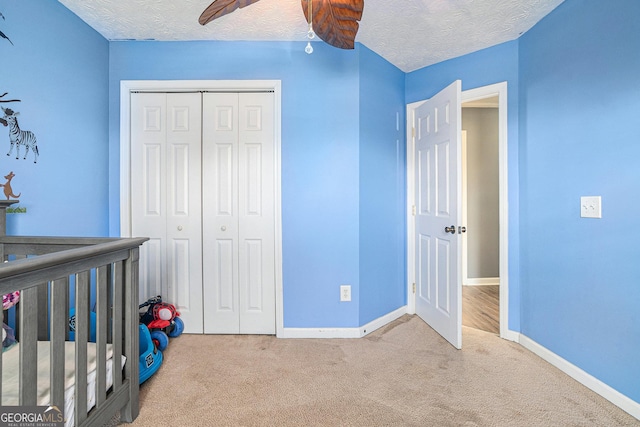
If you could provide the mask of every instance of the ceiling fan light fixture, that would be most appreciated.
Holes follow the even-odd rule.
[[[315,36],[321,40],[332,46],[343,49],[354,49],[355,45],[355,38],[358,30],[364,7],[364,0],[300,0],[303,12],[307,21],[313,29]]]
[[[328,44],[341,49],[354,49],[355,39],[359,26],[358,22],[362,16],[364,5],[364,0],[300,0],[302,8],[309,26],[307,34],[308,41],[306,50],[310,54],[313,50],[309,42],[316,37]],[[215,0],[204,10],[199,19],[199,24],[204,25],[213,20],[254,3],[260,0]]]
[[[313,53],[313,48],[311,45],[311,40],[315,38],[315,33],[313,29],[312,23],[313,11],[312,6],[312,2],[311,0],[307,0],[308,14],[307,12],[308,19],[308,23],[309,29],[307,33],[307,37],[309,40],[305,48],[305,53],[309,54]]]

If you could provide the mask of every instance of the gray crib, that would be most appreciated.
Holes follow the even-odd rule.
[[[72,396],[72,414],[64,413],[66,419],[73,418],[73,426],[103,426],[119,412],[121,421],[132,422],[138,415],[139,364],[138,269],[139,248],[146,238],[129,238],[125,239],[5,236],[4,232],[6,204],[0,203],[0,255],[5,262],[0,265],[0,294],[4,295],[16,291],[20,291],[20,302],[9,312],[16,331],[18,344],[0,357],[0,402],[10,401],[9,395],[15,395],[15,406],[55,406],[59,408],[69,407],[68,400]],[[47,402],[42,401],[42,364],[47,364],[44,369],[48,372]],[[70,309],[75,311],[74,343],[70,344]],[[88,359],[95,367],[92,384],[88,382]],[[10,351],[17,362],[11,372],[7,372]],[[88,383],[96,401],[88,404]],[[46,363],[39,352],[48,354]],[[6,378],[15,376],[15,384]],[[73,366],[69,375],[69,358]],[[108,376],[108,362],[111,368]]]

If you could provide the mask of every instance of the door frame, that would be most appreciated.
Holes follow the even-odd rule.
[[[508,324],[509,299],[508,254],[509,229],[508,204],[508,157],[507,153],[508,145],[507,120],[508,114],[507,81],[463,91],[460,98],[462,103],[486,98],[498,95],[499,159],[498,163],[499,175],[499,239],[500,309],[500,338],[516,341],[518,337],[509,331]],[[406,110],[407,126],[406,148],[407,158],[407,270],[407,312],[415,315],[415,279],[415,225],[414,221],[415,195],[414,120],[414,110],[426,101],[418,101],[407,104]]]
[[[282,228],[281,199],[281,80],[122,80],[120,85],[120,237],[131,237],[131,216],[130,189],[131,175],[130,152],[131,148],[130,129],[130,94],[137,91],[148,92],[168,92],[221,91],[246,92],[269,91],[274,93],[274,162],[275,242],[275,290],[276,336],[281,336],[283,332]]]

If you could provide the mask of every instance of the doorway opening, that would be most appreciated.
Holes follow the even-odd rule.
[[[500,333],[499,288],[500,281],[499,262],[499,170],[498,166],[499,138],[498,116],[499,110],[499,97],[495,95],[488,98],[479,99],[462,103],[462,139],[461,143],[462,165],[462,224],[466,224],[467,232],[461,235],[462,255],[462,325],[496,334]]]
[[[498,246],[497,250],[498,266],[499,333],[501,338],[512,340],[517,340],[516,334],[509,331],[508,324],[509,300],[508,259],[508,167],[507,144],[507,82],[499,83],[468,90],[461,91],[461,104],[476,102],[485,102],[486,99],[497,98],[498,134],[497,170],[498,176],[498,197],[499,203],[497,215],[498,223]],[[426,101],[420,101],[407,105],[407,236],[408,277],[407,292],[408,297],[407,301],[408,313],[414,314],[416,305],[416,255],[415,220],[415,188],[416,171],[414,147],[414,130],[415,110]],[[460,280],[459,296],[462,294],[462,280]],[[459,271],[461,279],[463,272]]]

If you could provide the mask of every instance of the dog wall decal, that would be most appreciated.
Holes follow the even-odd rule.
[[[5,184],[0,184],[0,186],[4,186],[4,193],[8,201],[11,198],[18,199],[21,195],[21,193],[17,194],[19,195],[14,195],[13,192],[11,184],[12,179],[16,176],[15,175],[12,170],[8,175],[7,175],[3,177],[7,180]]]

